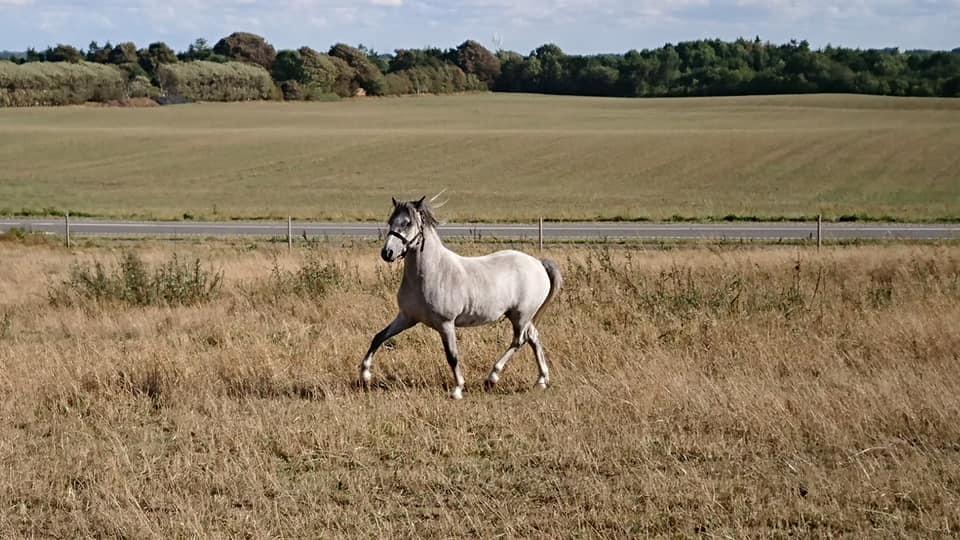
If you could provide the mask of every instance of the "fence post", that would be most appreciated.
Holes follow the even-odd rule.
[[[538,232],[539,244],[539,249],[542,253],[543,249],[544,235],[543,224],[543,220],[542,216],[539,220]]]
[[[817,247],[818,251],[822,248],[822,214],[818,214],[817,225]]]
[[[69,212],[65,212],[64,216],[65,220],[65,241],[67,249],[71,248],[70,225],[70,219]]]
[[[287,236],[288,250],[292,250],[293,241],[292,238],[292,217],[288,216],[287,231]]]

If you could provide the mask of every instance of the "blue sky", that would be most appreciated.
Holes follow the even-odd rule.
[[[279,49],[308,45],[321,50],[336,42],[366,45],[380,51],[427,46],[452,47],[471,37],[492,49],[498,46],[524,53],[544,43],[553,42],[569,53],[625,52],[689,39],[754,37],[776,42],[807,38],[816,48],[830,43],[843,46],[953,49],[960,46],[960,0],[460,0],[272,0],[105,0],[0,0],[0,49],[21,50],[29,46],[41,48],[63,42],[85,47],[91,41],[134,41],[140,46],[160,40],[181,51],[198,36],[212,43],[233,31],[243,30],[261,34]]]

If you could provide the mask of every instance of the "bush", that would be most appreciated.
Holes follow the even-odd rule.
[[[306,82],[303,66],[303,60],[300,52],[295,50],[282,50],[278,52],[272,70],[272,75],[275,80],[280,82],[287,81],[294,81],[300,83]]]
[[[126,63],[117,65],[118,68],[126,74],[128,80],[132,80],[138,77],[144,77],[149,78],[149,74],[139,63]]]
[[[53,63],[41,62],[18,65],[4,61],[0,66],[0,106],[42,106],[80,104],[89,101],[103,101],[120,100],[126,98],[128,90],[126,74],[115,67],[85,62],[72,63],[62,62]]]
[[[307,298],[317,300],[326,297],[331,291],[343,288],[346,283],[344,268],[334,262],[322,262],[318,256],[310,256],[297,271],[285,271],[275,264],[268,280],[255,282],[252,287],[246,289],[246,295],[254,301],[278,302],[283,298],[291,296]]]
[[[355,88],[362,88],[369,95],[383,95],[385,87],[384,76],[377,66],[372,62],[364,52],[359,49],[341,43],[333,46],[328,55],[341,59],[355,70],[354,82]]]
[[[344,270],[334,262],[323,262],[318,258],[314,257],[307,260],[298,271],[284,274],[274,268],[274,281],[283,289],[289,290],[292,294],[314,298],[321,298],[327,295],[330,291],[341,288],[344,282]]]
[[[297,101],[305,99],[305,93],[303,88],[299,82],[295,80],[286,80],[280,83],[280,87],[285,101]]]
[[[415,94],[415,89],[413,83],[404,70],[400,72],[391,73],[385,76],[385,93],[388,95],[396,95]]]
[[[261,67],[237,62],[228,62],[224,64],[206,61],[196,61],[174,64],[165,64],[158,67],[157,76],[162,92],[168,95],[180,96],[193,101],[235,101],[271,99],[274,95],[275,87],[269,73]]]
[[[259,65],[269,72],[272,68],[277,56],[276,50],[262,37],[254,34],[243,32],[235,32],[219,41],[212,50],[216,53],[230,59]]]
[[[338,101],[343,97],[335,93],[330,92],[316,86],[310,86],[306,88],[306,93],[304,97],[305,100],[310,101],[325,102]]]
[[[0,232],[0,242],[4,242],[17,243],[27,245],[48,245],[54,243],[49,235],[43,233],[31,232],[19,227],[13,227],[4,232]]]
[[[473,75],[467,75],[459,68],[452,65],[447,64],[439,66],[421,66],[392,73],[385,79],[385,87],[389,93],[394,95],[412,93],[416,94],[425,93],[441,94],[468,91],[486,90],[488,86]]]
[[[155,98],[159,96],[159,90],[157,87],[153,86],[149,78],[142,76],[136,76],[128,84],[128,98]]]
[[[316,93],[325,94],[335,94],[341,97],[349,97],[353,95],[357,88],[355,84],[356,72],[348,63],[340,58],[320,53],[308,47],[302,47],[299,51],[303,64],[303,83],[310,85]]]
[[[207,301],[219,294],[223,281],[223,272],[203,268],[198,258],[192,263],[181,262],[176,255],[151,271],[135,253],[127,252],[113,271],[106,270],[101,262],[83,264],[77,263],[72,266],[67,279],[49,289],[48,298],[52,305],[76,305],[112,303],[120,303],[138,306],[159,305],[188,305]]]

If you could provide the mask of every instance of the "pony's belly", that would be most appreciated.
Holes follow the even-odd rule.
[[[464,313],[455,318],[455,325],[459,327],[465,327],[478,326],[494,322],[502,317],[502,314],[491,316],[491,314],[469,313]]]

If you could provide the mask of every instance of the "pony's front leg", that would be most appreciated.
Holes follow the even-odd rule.
[[[386,340],[414,326],[416,322],[400,312],[390,324],[374,336],[370,346],[360,365],[360,381],[361,385],[366,386],[370,383],[372,376],[371,370],[373,366],[373,362],[375,353]]]
[[[457,400],[462,399],[465,382],[459,363],[459,358],[455,328],[455,324],[451,321],[443,324],[439,330],[442,340],[447,360],[453,374],[455,382],[455,386],[451,393],[451,398]]]

